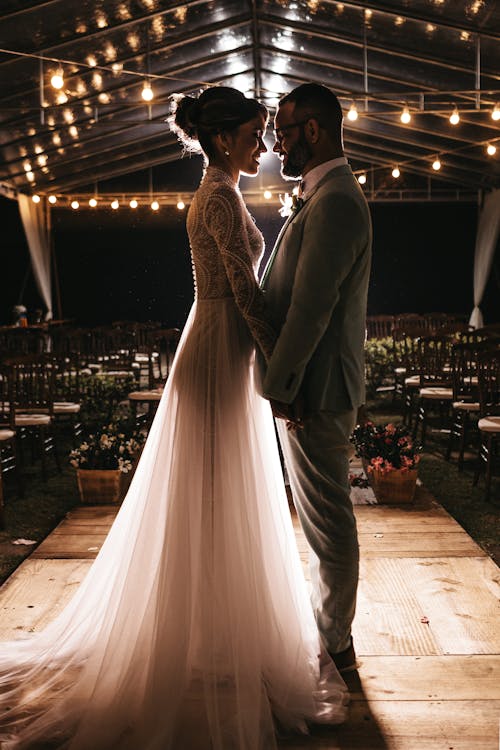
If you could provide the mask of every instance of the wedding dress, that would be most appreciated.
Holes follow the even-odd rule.
[[[337,723],[346,718],[347,690],[331,661],[319,673],[320,644],[292,528],[269,403],[257,394],[253,378],[254,336],[268,353],[275,337],[265,318],[262,294],[254,281],[263,243],[235,184],[224,171],[208,167],[187,216],[197,294],[177,351],[174,364],[128,494],[90,571],[70,603],[44,631],[0,646],[0,746],[5,750],[28,748],[66,748],[75,750],[267,750],[276,747],[275,730],[306,731],[306,721]]]

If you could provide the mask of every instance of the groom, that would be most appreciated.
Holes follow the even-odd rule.
[[[368,204],[344,156],[342,138],[342,112],[337,97],[325,86],[310,83],[299,86],[281,99],[275,119],[275,151],[281,157],[283,177],[302,178],[300,205],[284,225],[264,273],[261,285],[279,336],[263,379],[263,390],[278,420],[278,430],[297,512],[310,547],[314,609],[325,645],[341,673],[357,667],[351,634],[351,626],[355,611],[359,558],[356,524],[350,497],[348,470],[350,450],[349,437],[355,425],[357,409],[364,403],[364,348],[366,305],[370,269],[372,233]]]

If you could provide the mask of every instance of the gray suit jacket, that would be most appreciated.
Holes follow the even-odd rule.
[[[279,336],[271,358],[263,375],[262,389],[265,397],[291,404],[300,391],[305,400],[306,413],[322,410],[341,411],[358,408],[365,400],[364,345],[366,322],[366,307],[371,258],[372,229],[368,204],[349,166],[343,165],[334,168],[322,178],[302,207],[283,227],[264,273],[261,286],[265,292],[266,305]]]

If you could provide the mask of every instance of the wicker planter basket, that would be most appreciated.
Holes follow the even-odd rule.
[[[369,473],[370,482],[378,503],[383,504],[397,504],[410,503],[414,500],[416,486],[417,474],[417,469],[404,471],[399,469],[383,473],[375,469]]]
[[[81,502],[85,504],[97,505],[106,504],[114,504],[119,503],[123,499],[122,482],[121,478],[122,472],[118,469],[77,469],[77,479],[80,495]]]

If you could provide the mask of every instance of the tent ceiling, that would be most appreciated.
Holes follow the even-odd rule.
[[[181,150],[165,124],[172,92],[196,92],[208,84],[234,85],[262,99],[272,110],[280,96],[303,81],[324,82],[338,94],[346,111],[354,100],[361,116],[354,122],[345,119],[345,149],[355,171],[367,170],[367,189],[372,198],[395,195],[414,197],[465,196],[500,185],[500,122],[491,119],[491,111],[500,98],[500,6],[497,0],[416,0],[375,2],[318,0],[186,0],[182,5],[166,0],[2,0],[0,18],[0,180],[18,190],[69,194],[93,190],[95,184],[132,184],[152,168],[181,158]],[[150,108],[140,99],[144,76],[149,74],[155,97]],[[50,86],[50,77],[61,64],[65,83],[60,93]],[[398,118],[405,103],[411,108],[412,121],[404,126]],[[447,119],[455,105],[460,113],[460,124],[452,126]],[[499,149],[494,157],[486,155],[485,146],[493,140]],[[437,154],[443,165],[438,175],[430,166]],[[403,174],[397,182],[390,173],[396,163]]]

